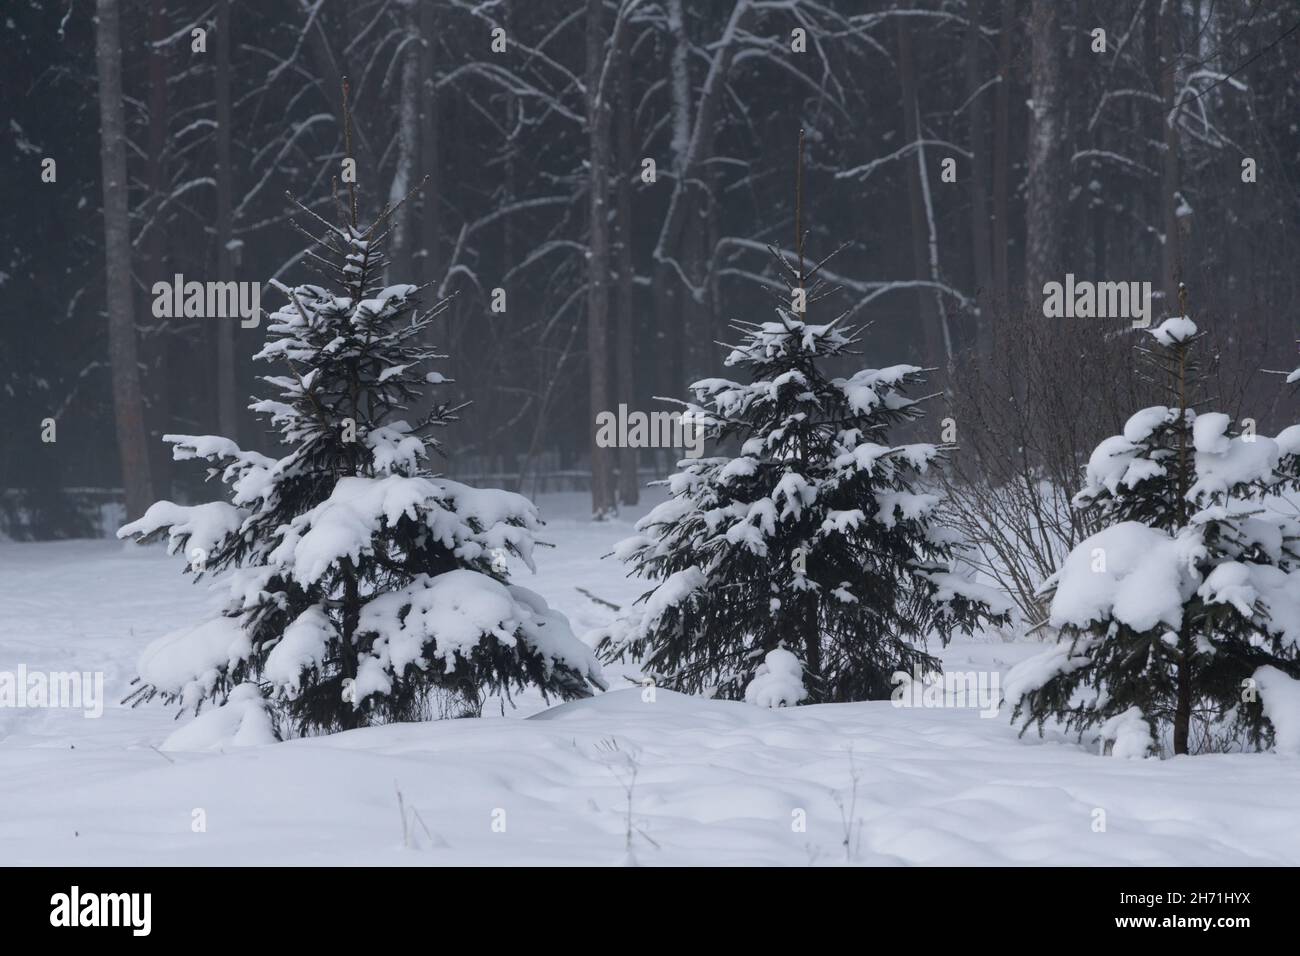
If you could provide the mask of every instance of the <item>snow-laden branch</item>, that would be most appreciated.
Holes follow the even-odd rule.
[[[953,110],[951,115],[955,117],[959,116],[968,106],[986,90],[1001,83],[1003,78],[999,75],[995,75],[977,88],[960,106]]]
[[[1155,93],[1139,89],[1126,88],[1121,90],[1106,91],[1100,99],[1088,123],[1088,130],[1092,132],[1100,118],[1101,114],[1108,102],[1124,98],[1133,98],[1144,99],[1158,103],[1162,102],[1161,98]]]
[[[332,114],[318,113],[296,124],[284,141],[282,146],[275,157],[267,166],[258,182],[245,194],[232,214],[232,219],[236,220],[240,218],[249,204],[260,193],[276,172],[280,171],[280,161],[286,157],[300,136],[309,129],[321,123],[332,124],[336,121]]]
[[[833,272],[823,267],[817,274],[827,282],[863,296],[850,310],[849,315],[856,313],[876,299],[891,292],[904,290],[931,289],[950,297],[964,308],[973,309],[975,303],[958,289],[939,281],[929,280],[896,280],[874,281],[856,279]],[[797,259],[797,252],[768,245],[754,240],[738,237],[722,237],[715,248],[715,255],[721,254],[726,248],[737,248],[761,253],[770,257],[772,247],[786,259]],[[719,274],[740,275],[776,289],[786,290],[785,283],[765,275],[733,267],[718,269]]]
[[[215,179],[208,177],[200,177],[188,181],[174,188],[156,206],[133,240],[132,247],[136,249],[140,248],[143,242],[151,230],[159,221],[165,211],[185,194],[196,188],[207,186],[215,188],[216,184]]]
[[[1108,150],[1088,149],[1076,152],[1071,158],[1071,164],[1076,163],[1084,159],[1094,158],[1116,163],[1124,167],[1134,169],[1153,177],[1157,174],[1149,168],[1120,154]]]
[[[969,159],[974,155],[969,151],[949,141],[943,140],[920,138],[901,147],[892,153],[872,160],[859,166],[836,172],[835,178],[840,179],[857,177],[860,181],[866,179],[879,168],[891,162],[904,158],[914,151],[923,150],[927,146],[937,146],[947,148],[959,153]]]
[[[520,77],[498,65],[481,62],[471,62],[460,66],[446,73],[435,82],[435,90],[450,85],[463,76],[480,76],[498,85],[512,94],[525,99],[532,98],[544,102],[562,116],[580,125],[585,124],[585,118],[565,105],[555,96],[523,81]]]

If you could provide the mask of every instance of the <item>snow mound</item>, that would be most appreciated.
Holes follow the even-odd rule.
[[[1290,677],[1277,668],[1270,666],[1258,668],[1253,677],[1259,689],[1264,712],[1274,726],[1276,750],[1283,753],[1300,754],[1300,682]]]
[[[1145,758],[1151,754],[1155,745],[1149,726],[1140,709],[1135,706],[1108,719],[1099,730],[1103,741],[1112,742],[1111,756],[1118,758]]]
[[[745,702],[768,708],[795,705],[808,696],[802,680],[802,665],[794,654],[783,648],[775,648],[767,653],[764,664],[759,667],[753,679],[745,688]]]
[[[276,742],[264,700],[256,686],[242,683],[234,688],[223,705],[204,712],[169,735],[159,748],[163,751],[219,751],[231,747],[257,746]]]

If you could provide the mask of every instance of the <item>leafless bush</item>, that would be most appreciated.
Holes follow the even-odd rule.
[[[1077,542],[1095,530],[1089,516],[1070,507],[1070,499],[1093,447],[1104,437],[1116,433],[1145,396],[1145,387],[1136,374],[1127,322],[1095,319],[1062,320],[1044,318],[1036,302],[989,309],[986,346],[963,356],[954,370],[948,392],[951,415],[957,425],[957,446],[945,476],[946,520],[973,545],[971,562],[1007,592],[1027,620],[1036,623],[1046,615],[1035,590]]]

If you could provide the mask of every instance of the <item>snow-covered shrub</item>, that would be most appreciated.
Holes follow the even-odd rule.
[[[240,449],[232,440],[211,436],[166,435],[176,459],[211,461],[210,475],[229,485],[228,500],[186,507],[162,500],[117,533],[146,542],[167,535],[171,551],[188,557],[188,572],[227,572],[216,584],[226,595],[220,616],[155,641],[142,655],[137,700],[159,695],[189,706],[226,699],[233,688],[255,684],[260,695],[280,705],[299,731],[409,718],[428,709],[428,692],[441,687],[476,701],[482,688],[508,692],[530,683],[565,698],[583,696],[602,683],[597,659],[571,632],[567,620],[537,595],[507,581],[505,555],[515,555],[531,567],[534,536],[541,524],[535,505],[518,494],[474,488],[433,475],[425,462],[439,444],[428,433],[455,420],[453,407],[426,404],[424,392],[446,380],[424,366],[438,355],[427,344],[430,326],[444,303],[421,312],[414,285],[376,286],[386,264],[378,245],[382,218],[370,228],[328,227],[313,254],[333,271],[334,287],[277,285],[289,301],[269,318],[267,342],[255,358],[279,365],[282,373],[262,377],[279,395],[250,405],[278,430],[282,448],[278,458]],[[410,424],[412,407],[429,409]]]
[[[724,362],[744,379],[710,378],[693,383],[686,413],[714,444],[734,441],[740,454],[686,459],[665,483],[672,496],[637,523],[638,534],[618,545],[614,553],[638,575],[658,582],[626,616],[598,636],[603,654],[636,656],[660,684],[676,689],[742,699],[771,651],[782,645],[799,658],[806,702],[887,699],[894,671],[937,671],[940,663],[922,648],[931,633],[946,641],[954,630],[968,631],[982,620],[1003,619],[1010,606],[997,592],[967,580],[954,569],[959,546],[932,518],[941,500],[919,483],[944,452],[934,444],[894,444],[890,427],[920,417],[918,402],[905,393],[922,382],[920,368],[908,365],[862,369],[846,377],[832,377],[825,367],[831,359],[851,355],[856,333],[835,321],[816,325],[781,307],[773,321],[735,326],[744,337]],[[819,290],[806,287],[810,277],[781,262],[790,288],[814,302]]]
[[[1266,744],[1283,726],[1273,715],[1289,712],[1287,682],[1300,678],[1300,519],[1281,497],[1300,486],[1300,424],[1271,437],[1237,429],[1226,414],[1195,410],[1194,344],[1201,336],[1189,317],[1173,317],[1151,331],[1156,347],[1148,354],[1165,381],[1170,404],[1142,409],[1128,419],[1122,434],[1101,441],[1088,462],[1085,486],[1074,499],[1079,508],[1090,508],[1106,526],[1077,545],[1043,589],[1050,602],[1049,622],[1063,633],[1061,642],[1043,655],[1022,662],[1008,674],[1004,694],[1025,726],[1055,718],[1081,734],[1096,725],[1114,731],[1117,717],[1140,713],[1154,741],[1164,727],[1171,728],[1174,753],[1188,753],[1193,712],[1214,723],[1241,726],[1252,744]]]

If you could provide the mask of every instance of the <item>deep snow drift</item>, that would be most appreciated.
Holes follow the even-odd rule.
[[[204,752],[156,749],[186,720],[164,706],[119,707],[143,646],[170,630],[199,620],[209,599],[162,550],[106,541],[0,546],[0,670],[103,671],[104,716],[88,720],[76,709],[0,708],[0,864],[608,864],[626,861],[630,795],[633,859],[643,864],[1003,864],[1299,864],[1300,860],[1300,758],[1272,754],[1206,756],[1160,761],[1102,757],[1060,736],[1018,738],[1005,710],[985,718],[978,707],[901,708],[882,702],[769,710],[749,704],[689,698],[659,690],[651,701],[615,667],[607,669],[610,694],[548,709],[531,693],[509,705],[490,701],[483,718],[370,728],[330,737]],[[607,623],[615,613],[578,593],[578,586],[625,605],[645,587],[599,556],[630,533],[632,517],[596,526],[584,518],[585,495],[540,498],[550,548],[539,552],[536,577],[519,568],[517,580],[569,616],[576,634]],[[952,672],[1003,672],[1044,645],[990,640],[953,644],[941,655]]]

